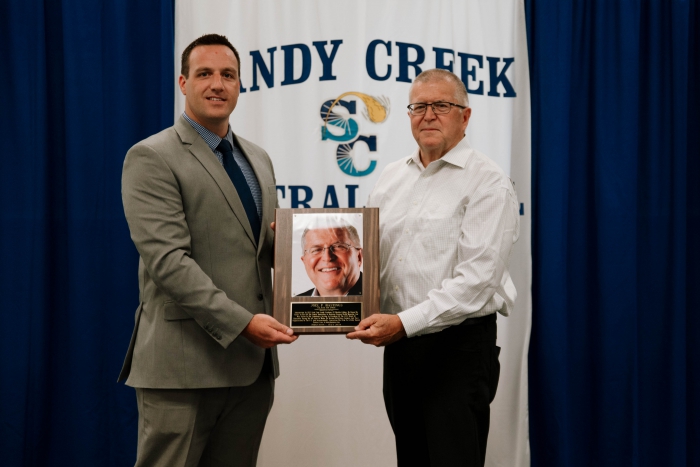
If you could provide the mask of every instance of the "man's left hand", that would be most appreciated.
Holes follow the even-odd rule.
[[[367,344],[371,344],[378,347],[388,345],[406,336],[406,333],[400,318],[396,315],[374,314],[362,320],[355,328],[355,331],[345,335],[349,339],[358,339]]]

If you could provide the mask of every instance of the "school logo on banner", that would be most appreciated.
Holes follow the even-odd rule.
[[[381,123],[385,121],[389,113],[390,101],[387,97],[374,97],[363,93],[350,91],[342,94],[333,100],[328,100],[323,103],[320,110],[320,115],[323,121],[321,132],[323,141],[332,141],[341,143],[336,147],[336,159],[338,166],[342,172],[350,176],[359,177],[367,176],[375,170],[378,161],[371,159],[368,167],[363,170],[358,170],[354,163],[354,157],[355,145],[359,142],[366,144],[370,152],[376,152],[377,146],[377,135],[360,135],[360,126],[357,120],[351,116],[357,115],[357,100],[344,100],[344,98],[354,96],[364,103],[362,114],[366,120],[376,123]],[[347,113],[338,113],[333,111],[338,106],[342,107]]]

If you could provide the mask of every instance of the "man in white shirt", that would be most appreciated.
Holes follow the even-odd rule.
[[[384,397],[388,415],[395,435],[399,466],[484,466],[489,424],[489,406],[495,395],[500,368],[496,343],[496,311],[506,317],[513,308],[516,292],[508,270],[511,249],[519,234],[518,202],[512,182],[494,162],[469,146],[465,133],[471,115],[466,88],[459,77],[446,70],[432,69],[417,76],[409,92],[409,116],[413,135],[419,147],[412,155],[387,166],[370,196],[368,206],[380,207],[381,293],[381,314],[372,315],[361,322],[347,337],[378,346],[386,346],[384,357]]]

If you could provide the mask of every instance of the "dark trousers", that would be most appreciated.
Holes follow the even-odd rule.
[[[498,357],[500,350],[496,345],[496,315],[490,315],[468,325],[452,326],[438,333],[403,339],[386,347],[384,355],[384,400],[390,422],[395,435],[399,467],[415,467],[483,466],[485,461],[491,402],[495,396],[500,372]]]

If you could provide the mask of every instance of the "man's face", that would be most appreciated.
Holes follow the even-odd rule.
[[[225,125],[228,130],[228,118],[236,106],[240,90],[239,75],[239,66],[233,51],[224,45],[204,45],[195,47],[191,52],[189,59],[190,68],[188,77],[180,75],[179,84],[181,91],[186,97],[185,109],[188,115],[194,120],[212,131],[217,132],[212,128],[219,128]]]
[[[302,258],[307,274],[321,296],[344,296],[355,284],[359,278],[362,261],[362,249],[350,248],[346,253],[336,249],[333,253],[329,247],[336,244],[345,244],[355,246],[349,237],[346,230],[342,228],[330,228],[328,229],[315,229],[307,232],[305,237],[304,252]],[[311,254],[308,250],[316,248],[325,249],[317,255]]]
[[[461,109],[452,105],[449,113],[436,116],[429,105],[424,115],[415,116],[408,114],[411,121],[411,127],[413,135],[420,148],[423,155],[433,156],[434,160],[442,156],[459,143],[463,136],[467,126],[471,112],[471,108]],[[414,83],[409,99],[411,103],[432,103],[440,101],[463,105],[462,102],[457,102],[455,96],[455,85],[446,79],[437,79],[431,81]]]

